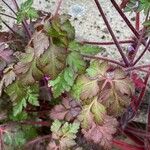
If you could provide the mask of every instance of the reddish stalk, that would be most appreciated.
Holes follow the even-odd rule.
[[[13,16],[2,13],[0,13],[0,15],[2,15],[16,20],[18,18],[13,17]]]
[[[58,0],[58,4],[55,11],[54,16],[57,16],[60,9],[61,5],[63,1],[64,0]]]
[[[111,42],[97,42],[85,41],[81,41],[82,44],[86,44],[99,45],[113,45],[116,43],[109,41]],[[129,44],[135,42],[132,40],[121,40],[123,41],[118,41],[119,44]]]
[[[143,65],[130,67],[127,68],[126,71],[139,70],[139,69],[148,68],[150,67],[150,64],[146,65]]]
[[[31,33],[28,27],[28,24],[25,19],[22,23],[25,30],[29,39],[31,39],[32,34]],[[17,10],[19,10],[19,8],[18,4],[16,0],[12,0],[12,2],[13,2],[15,7],[16,7]]]
[[[124,20],[128,26],[137,38],[138,39],[139,38],[139,34],[129,20],[126,16],[118,5],[115,1],[116,0],[111,0],[111,1],[113,5],[116,9],[120,15]],[[142,40],[142,43],[145,47],[146,44],[144,40]],[[149,14],[149,13],[148,11],[146,18],[148,18]],[[148,49],[149,50],[150,52],[150,49]]]
[[[2,1],[12,12],[16,15],[17,15],[15,11],[11,8],[9,4],[8,4],[3,0]]]
[[[139,38],[139,34],[129,20],[126,16],[118,5],[115,0],[110,0],[113,5],[116,9],[120,15],[124,20],[128,26],[135,35],[138,39]]]
[[[138,98],[136,105],[136,111],[137,111],[140,105],[141,104],[146,91],[148,82],[150,75],[150,74],[147,74],[145,78],[144,85],[145,83],[145,87],[143,87],[141,92]]]
[[[15,32],[5,21],[1,20],[2,22],[12,33],[17,34],[19,34]]]
[[[120,140],[113,140],[113,145],[117,148],[121,149],[122,150],[144,150],[144,148],[138,146],[132,145]]]
[[[137,58],[133,64],[134,65],[138,62],[139,62],[142,57],[148,49],[150,44],[150,38],[145,48],[138,58]]]
[[[44,135],[46,136],[39,137],[33,140],[28,142],[25,146],[26,147],[35,143],[42,140],[51,138],[51,135]]]
[[[120,46],[118,41],[113,31],[112,30],[110,25],[106,17],[100,4],[98,0],[94,0],[99,11],[106,25],[108,30],[110,33],[115,44],[118,49],[118,50],[121,55],[123,60],[127,67],[128,65],[129,67],[129,63],[123,52],[121,47]]]
[[[101,60],[108,61],[108,62],[116,64],[122,67],[125,67],[124,64],[123,64],[119,62],[108,58],[96,56],[84,55],[81,56],[92,59]]]
[[[133,63],[135,57],[138,51],[140,46],[143,39],[143,36],[145,32],[145,28],[143,28],[140,36],[137,44],[135,49],[135,53],[132,60],[131,59],[131,63]]]
[[[25,124],[34,125],[39,125],[46,126],[50,126],[50,122],[44,121],[35,122],[33,121],[22,121],[21,124]]]
[[[140,29],[140,12],[137,12],[136,14],[136,18],[135,27],[138,32]]]

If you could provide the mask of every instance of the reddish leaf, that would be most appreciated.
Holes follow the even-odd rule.
[[[104,117],[105,121],[104,119],[104,124],[102,125],[98,125],[93,122],[91,128],[87,130],[83,129],[82,128],[82,132],[87,140],[88,140],[101,145],[104,149],[111,149],[111,145],[113,137],[112,135],[116,132],[116,128],[118,124],[117,120],[116,119],[109,116],[106,116]]]
[[[54,106],[55,107],[51,110],[50,115],[51,119],[56,120],[54,119],[62,120],[71,121],[75,119],[79,114],[81,110],[81,108],[79,102],[76,101],[69,98],[65,98],[62,100],[62,104]]]
[[[0,60],[4,62],[9,63],[12,61],[12,57],[13,51],[6,47],[6,44],[2,43],[0,43]]]

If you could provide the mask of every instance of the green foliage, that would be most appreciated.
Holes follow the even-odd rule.
[[[88,75],[93,78],[102,77],[104,76],[106,72],[109,68],[108,62],[104,61],[100,62],[100,61],[95,60],[91,62],[90,67],[86,69]]]
[[[37,133],[36,128],[35,128],[31,126],[26,126],[22,127],[16,126],[11,126],[11,128],[7,131],[5,133],[3,136],[4,136],[3,139],[6,145],[12,149],[13,150],[15,150],[22,147],[27,141],[37,136]]]
[[[80,54],[81,53],[75,52],[71,52],[68,56],[66,62],[67,60],[67,64],[77,73],[81,73],[85,71],[86,67],[86,63],[83,58]]]
[[[75,84],[73,86],[71,92],[73,97],[79,100],[81,99],[82,100],[86,99],[91,98],[96,95],[97,95],[97,94],[99,90],[99,88],[97,80],[93,79],[95,80],[91,80],[87,75],[82,75],[78,77]]]
[[[24,108],[28,105],[26,104],[29,103],[35,106],[39,106],[38,98],[39,94],[39,92],[38,85],[26,86],[21,83],[22,82],[17,81],[13,83],[6,88],[6,93],[9,95],[12,102],[14,106],[13,111],[13,115],[16,116],[20,113],[22,112],[23,108]]]
[[[74,41],[70,43],[69,46],[69,50],[71,51],[75,51],[80,52],[78,53],[85,55],[83,54],[88,54],[95,55],[105,50],[104,49],[104,48],[96,46],[88,45],[83,44],[85,45],[83,45],[75,41]]]
[[[52,37],[53,41],[54,44],[59,47],[67,47],[70,41],[74,40],[75,36],[75,31],[74,27],[73,27],[68,19],[69,18],[67,18],[64,16],[60,16],[58,19],[58,17],[53,19],[51,23],[51,26],[49,27],[45,27],[45,29],[48,33],[48,35]]]
[[[67,68],[63,70],[58,76],[55,80],[53,80],[49,81],[49,86],[50,86],[54,87],[52,88],[53,92],[53,96],[56,98],[62,94],[63,92],[68,91],[66,92],[70,91],[71,88],[74,82],[75,78],[75,74],[73,70],[71,69],[73,68]]]
[[[102,124],[104,120],[104,116],[106,113],[105,107],[100,103],[99,104],[98,99],[99,98],[95,97],[93,98],[91,103],[87,105],[84,105],[84,106],[79,116],[78,117],[78,118],[81,122],[82,129],[83,128],[87,129],[91,127],[92,123],[94,122],[98,124]]]
[[[52,139],[50,143],[49,142],[49,146],[51,149],[53,145],[56,148],[67,150],[65,149],[67,149],[72,147],[76,145],[75,139],[76,137],[76,133],[77,133],[80,126],[80,124],[78,123],[72,123],[72,124],[67,122],[63,123],[57,120],[55,120],[52,124],[51,128],[52,134]],[[57,146],[54,145],[56,145],[56,141],[57,143],[58,141]]]
[[[146,13],[149,11],[150,7],[150,1],[148,0],[139,0],[141,1],[137,0],[130,0],[127,5],[125,9],[126,12],[133,12],[133,11],[137,12],[144,11]]]
[[[45,74],[50,75],[51,77],[51,79],[55,79],[58,75],[64,68],[65,66],[66,52],[64,48],[62,48],[58,47],[53,44],[52,43],[46,52],[45,50],[45,52],[40,58],[38,62],[38,66],[40,66],[40,67],[44,73]]]
[[[18,12],[17,13],[17,22],[20,23],[26,19],[32,19],[30,20],[38,18],[38,14],[36,9],[32,7],[33,3],[33,0],[27,0],[23,3],[22,3],[20,8]]]

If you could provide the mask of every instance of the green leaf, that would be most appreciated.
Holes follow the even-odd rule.
[[[23,145],[29,140],[37,136],[37,133],[36,128],[33,127],[28,125],[23,127],[22,129],[20,126],[16,126],[14,125],[9,127],[8,132],[7,130],[3,136],[4,143],[13,149],[13,150],[22,148]],[[26,131],[31,131],[29,132]]]
[[[35,56],[36,53],[34,49],[30,47],[27,47],[26,49],[26,53],[22,53],[18,56],[19,60],[19,62],[15,66],[15,70],[14,70],[15,72],[18,76],[21,81],[25,84],[32,84],[39,80],[43,77],[43,71],[42,73],[41,68],[39,68],[37,64],[38,64],[39,58]]]
[[[13,65],[11,65],[3,71],[3,76],[1,80],[0,81],[0,96],[1,96],[3,88],[3,87],[7,87],[9,85],[16,79],[16,75],[13,70]]]
[[[38,94],[39,92],[38,85],[27,86],[23,85],[20,81],[17,81],[7,87],[5,91],[9,95],[12,102],[14,106],[13,109],[13,115],[16,116],[20,113],[21,113],[24,108],[26,107],[27,103],[28,102],[35,106],[36,106],[40,105],[38,103]]]
[[[84,55],[85,54],[95,55],[99,53],[105,49],[97,46],[87,45],[83,44],[85,45],[83,45],[75,41],[74,41],[70,43],[69,44],[69,50],[72,51],[73,51],[81,52],[79,53]]]
[[[78,123],[71,123],[73,124],[66,122],[63,123],[57,120],[55,120],[52,124],[51,128],[52,134],[52,140],[49,145],[54,144],[56,144],[58,138],[59,140],[59,142],[57,144],[59,148],[62,149],[64,149],[73,148],[71,147],[76,145],[76,142],[74,140],[76,137],[76,133],[77,133],[80,126],[80,124]]]
[[[20,100],[17,104],[17,105],[14,106],[13,111],[13,115],[16,116],[20,113],[22,112],[23,108],[25,108],[27,104],[26,99],[24,98]]]
[[[38,18],[38,14],[36,9],[35,11],[35,8],[32,7],[33,3],[33,0],[29,0],[25,1],[24,3],[22,3],[20,8],[18,12],[17,13],[17,22],[20,23],[26,19],[32,19],[30,20]]]
[[[62,125],[62,124],[59,120],[55,120],[52,124],[51,127],[51,131],[55,133],[57,133]]]
[[[97,94],[99,90],[99,88],[97,80],[93,80],[89,78],[89,77],[85,75],[82,75],[78,77],[75,84],[73,85],[72,90],[71,92],[73,97],[79,100],[81,100],[79,99],[83,100],[94,97],[96,94],[97,96]]]
[[[96,96],[93,100],[93,104],[91,108],[91,111],[93,114],[95,122],[99,124],[103,122],[104,118],[103,115],[106,114],[106,110],[104,106],[100,103],[98,101]]]
[[[49,81],[49,86],[52,86],[53,96],[56,98],[60,96],[60,95],[66,91],[69,92],[71,88],[74,83],[75,78],[75,74],[73,70],[71,68],[67,68],[63,70],[58,76],[55,80],[53,80]]]
[[[27,93],[28,97],[27,98],[29,103],[35,106],[39,106],[39,100],[38,102],[39,93],[39,89],[37,85],[35,85],[30,87],[29,86]]]
[[[82,110],[79,116],[78,117],[79,121],[80,120],[82,128],[87,129],[89,129],[92,125],[93,121],[94,122],[98,124],[102,124],[104,120],[104,117],[106,113],[105,107],[100,103],[98,101],[97,97],[95,97],[91,99],[91,103],[87,105],[84,105]]]
[[[63,22],[61,17],[63,16],[58,17],[60,18],[56,17],[51,21],[51,26],[49,27],[46,26],[45,29],[47,32],[50,37],[51,35],[54,44],[59,47],[66,47],[64,48],[68,47],[69,42],[73,40],[74,40],[75,36],[75,31],[74,27],[73,27],[68,19],[64,19]]]
[[[109,68],[108,62],[104,61],[99,61],[95,60],[91,62],[90,67],[86,69],[88,75],[93,78],[102,77],[106,74],[106,72]]]
[[[82,56],[77,52],[71,52],[68,56],[66,62],[67,60],[67,64],[72,68],[73,68],[73,69],[76,73],[80,73],[84,72],[86,68],[86,64],[85,61],[84,61]]]
[[[52,79],[55,79],[62,70],[64,69],[65,65],[66,56],[66,52],[64,48],[60,48],[52,44],[51,44],[48,50],[45,51],[45,52],[40,58],[38,62],[38,66],[43,70],[41,71],[45,73],[44,74],[50,75]]]
[[[28,114],[24,111],[20,113],[15,116],[12,114],[9,115],[10,120],[15,121],[19,121],[26,120],[28,118]]]

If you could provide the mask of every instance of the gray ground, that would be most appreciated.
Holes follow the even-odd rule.
[[[71,21],[74,26],[76,30],[76,37],[78,40],[99,41],[112,41],[112,39],[108,32],[108,31],[95,5],[94,0],[64,0],[61,8],[60,13],[67,13],[71,15]],[[112,6],[110,0],[99,0],[104,9],[106,15],[116,35],[119,40],[127,39],[131,39],[132,35],[132,33],[125,23],[121,18],[117,12]],[[56,7],[57,0],[34,0],[34,6],[39,9],[46,11],[54,12],[54,11]],[[109,58],[119,59],[121,58],[115,46],[107,46],[106,49],[106,54],[107,54]],[[146,63],[144,64],[146,64],[150,63],[150,56],[148,51],[140,62],[140,64]],[[133,26],[135,23],[134,13],[132,14],[126,13],[128,14],[126,15],[132,20]],[[142,122],[146,122],[146,118],[144,114],[141,118],[138,117],[138,121]],[[126,54],[128,45],[123,45],[124,53],[125,51]],[[4,18],[4,19],[13,24],[13,20],[8,19]],[[13,5],[10,0],[5,1],[10,4],[11,8]],[[143,49],[143,47],[141,47],[140,52],[139,51],[138,56]],[[12,14],[8,9],[7,8],[7,13]],[[121,0],[115,0],[120,4]],[[4,5],[0,0],[0,5],[4,6]],[[18,0],[19,3],[23,2],[23,0]],[[143,15],[142,17],[142,21],[144,19]],[[6,29],[5,27],[4,30]]]

